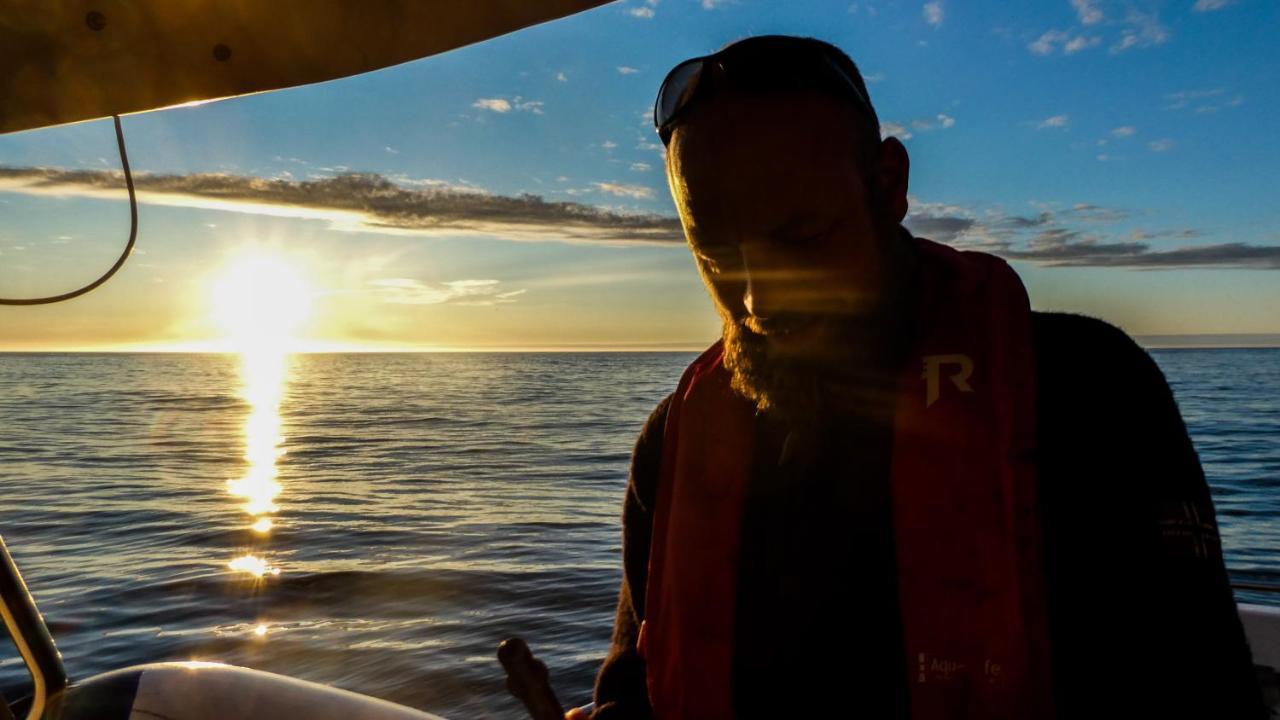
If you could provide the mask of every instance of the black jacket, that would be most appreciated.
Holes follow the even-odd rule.
[[[1099,320],[1067,314],[1032,313],[1038,387],[1038,479],[1045,543],[1055,700],[1059,718],[1267,718],[1223,562],[1212,502],[1200,464],[1164,377],[1149,356],[1119,330]],[[847,422],[829,429],[817,462],[802,466],[757,461],[746,503],[739,570],[732,693],[739,718],[815,716],[906,718],[907,697],[889,504],[891,421]],[[644,664],[634,648],[644,600],[652,521],[667,403],[664,399],[648,419],[635,448],[623,514],[624,572],[611,648],[597,679],[595,698],[599,720],[649,717]]]

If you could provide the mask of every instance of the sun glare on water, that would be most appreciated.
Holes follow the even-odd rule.
[[[268,535],[274,524],[270,516],[278,510],[276,501],[282,490],[278,477],[277,460],[285,454],[280,408],[288,378],[289,356],[296,346],[297,333],[310,316],[313,290],[296,265],[281,257],[263,254],[248,254],[235,259],[216,277],[212,287],[213,317],[240,358],[241,392],[250,409],[244,426],[246,471],[242,477],[228,482],[229,493],[243,501],[243,509],[249,515],[251,531],[260,536]],[[280,572],[258,556],[244,555],[229,562],[230,569],[259,578]]]

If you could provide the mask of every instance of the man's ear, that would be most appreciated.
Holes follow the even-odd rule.
[[[890,136],[882,141],[879,147],[878,170],[877,178],[879,195],[892,218],[896,222],[901,223],[906,216],[908,209],[907,197],[909,180],[910,162],[907,150],[897,138]]]

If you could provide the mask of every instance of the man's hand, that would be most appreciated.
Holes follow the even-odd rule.
[[[562,714],[566,715],[550,684],[548,670],[545,664],[535,658],[524,641],[516,636],[500,643],[497,653],[498,658],[507,674],[507,686],[510,692],[524,704],[532,720],[558,720]]]
[[[590,714],[584,711],[580,708],[574,708],[565,713],[565,720],[590,720]]]

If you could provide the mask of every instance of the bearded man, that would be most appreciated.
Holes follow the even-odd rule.
[[[624,510],[624,575],[610,652],[598,676],[593,718],[749,718],[840,715],[873,718],[1253,718],[1266,717],[1227,576],[1205,478],[1165,380],[1151,359],[1122,332],[1094,318],[1031,311],[1021,281],[1003,260],[914,238],[901,224],[908,211],[908,155],[898,139],[883,138],[862,77],[845,53],[822,41],[767,35],[677,65],[661,86],[654,121],[667,150],[667,175],[694,260],[723,321],[723,337],[687,369],[674,394],[656,407],[636,445]]]

